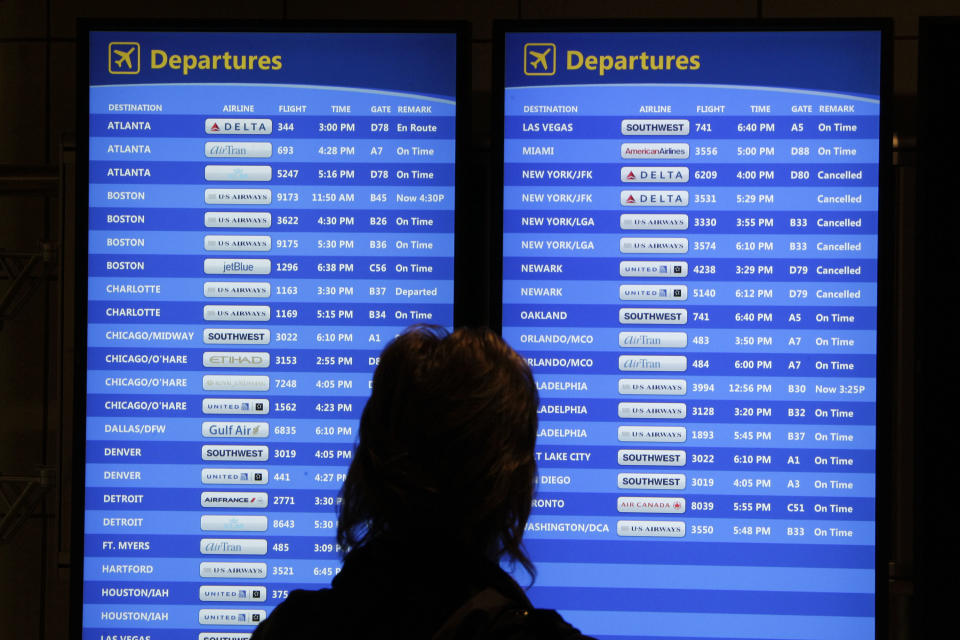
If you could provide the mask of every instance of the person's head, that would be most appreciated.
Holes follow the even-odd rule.
[[[422,325],[411,327],[385,347],[373,377],[372,392],[361,417],[358,445],[341,493],[338,541],[347,550],[386,533],[429,544],[439,540],[495,557],[505,554],[532,572],[532,566],[521,547],[521,538],[531,507],[536,468],[534,449],[537,425],[538,393],[529,367],[521,357],[489,329],[460,329],[449,335],[442,328]]]

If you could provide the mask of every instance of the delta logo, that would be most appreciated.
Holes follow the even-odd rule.
[[[209,134],[217,134],[217,133],[238,135],[239,134],[259,134],[257,135],[270,134],[272,131],[272,123],[270,119],[226,119],[208,118],[205,122],[205,132]]]

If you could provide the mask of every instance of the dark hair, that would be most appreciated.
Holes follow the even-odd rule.
[[[337,538],[344,552],[385,534],[428,542],[438,540],[497,558],[505,554],[534,575],[533,565],[522,548],[522,536],[531,508],[536,468],[534,452],[537,424],[538,393],[528,364],[497,335],[488,329],[460,329],[449,335],[442,327],[419,325],[408,329],[385,348],[373,377],[372,392],[360,419],[359,442],[342,489]]]

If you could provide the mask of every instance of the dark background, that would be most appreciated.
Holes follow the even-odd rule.
[[[674,18],[788,18],[889,17],[894,19],[892,120],[894,143],[897,270],[894,285],[895,317],[892,433],[887,443],[890,459],[878,461],[879,470],[888,469],[887,520],[877,524],[888,532],[888,557],[877,566],[882,576],[889,572],[888,614],[890,631],[881,630],[879,638],[924,638],[923,621],[932,629],[931,616],[951,612],[935,609],[936,593],[945,598],[958,590],[936,591],[932,576],[948,572],[953,558],[938,556],[925,527],[947,527],[952,510],[933,513],[927,507],[946,506],[931,497],[947,493],[917,461],[916,450],[948,460],[944,445],[923,435],[932,398],[916,395],[917,348],[933,348],[917,338],[916,233],[930,227],[917,223],[918,15],[960,14],[960,0],[579,0],[494,0],[484,3],[461,0],[281,0],[0,0],[0,626],[2,638],[67,638],[70,573],[83,558],[80,550],[71,551],[72,439],[75,428],[71,407],[74,394],[72,300],[76,94],[75,35],[77,17],[309,20],[338,19],[458,19],[472,22],[472,133],[468,187],[477,214],[489,206],[490,142],[491,25],[493,19]],[[942,83],[956,83],[956,50],[944,60]],[[953,431],[956,420],[928,426],[929,431]],[[958,136],[945,128],[929,134]],[[956,108],[944,116],[956,120]]]

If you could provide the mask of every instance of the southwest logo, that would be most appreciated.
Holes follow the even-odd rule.
[[[556,71],[556,45],[552,43],[526,43],[524,46],[524,65],[523,69],[524,75],[531,76],[547,76],[554,75]]]
[[[108,72],[111,74],[138,74],[140,71],[140,44],[136,42],[111,42],[108,46]]]

